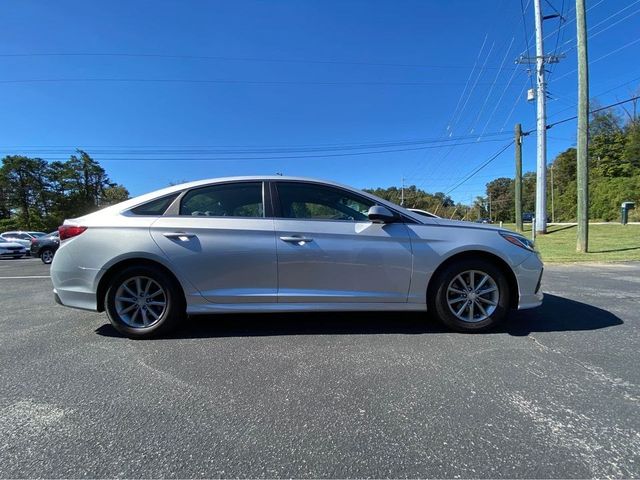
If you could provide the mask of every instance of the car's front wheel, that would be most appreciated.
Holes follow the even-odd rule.
[[[184,315],[185,308],[180,292],[180,288],[176,281],[158,267],[146,266],[135,266],[127,268],[115,276],[111,281],[105,297],[105,309],[111,323],[116,330],[131,338],[146,338],[170,331]]]
[[[40,255],[41,261],[45,264],[51,264],[53,260],[54,254],[53,250],[49,248],[42,250],[41,254]]]
[[[453,329],[460,331],[483,331],[493,328],[505,318],[509,308],[509,284],[503,272],[489,261],[467,259],[453,263],[444,269],[436,279],[435,296],[429,300],[439,319],[446,325]]]

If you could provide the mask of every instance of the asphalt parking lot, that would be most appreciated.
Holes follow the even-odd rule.
[[[640,477],[640,263],[603,266],[547,266],[544,280],[545,304],[539,309],[513,313],[502,331],[473,335],[449,333],[419,314],[241,315],[192,319],[172,338],[137,342],[120,337],[102,314],[66,309],[53,303],[48,268],[36,259],[0,260],[0,477],[582,477]]]

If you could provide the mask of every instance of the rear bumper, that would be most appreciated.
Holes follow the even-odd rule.
[[[7,251],[0,253],[0,258],[2,257],[6,257],[23,256],[27,254],[27,250],[22,249],[22,250],[11,251]]]
[[[97,306],[96,295],[90,293],[66,290],[54,289],[53,292],[55,302],[60,305],[72,308],[91,311],[97,311]]]

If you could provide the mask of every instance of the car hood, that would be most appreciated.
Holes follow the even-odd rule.
[[[475,223],[466,221],[456,220],[451,220],[440,218],[430,220],[434,223],[437,223],[438,225],[454,227],[459,228],[464,228],[480,230],[486,230],[498,232],[501,231],[506,232],[510,232],[510,230],[496,226],[488,224]]]

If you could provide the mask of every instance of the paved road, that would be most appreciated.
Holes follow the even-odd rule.
[[[548,266],[544,284],[547,297],[543,308],[513,314],[506,329],[492,334],[466,335],[449,333],[417,314],[360,314],[229,316],[192,320],[173,338],[151,341],[133,341],[119,337],[103,315],[66,309],[52,303],[48,278],[0,279],[0,477],[611,477],[640,477],[640,315],[638,311],[640,263],[609,266]],[[0,278],[48,274],[48,268],[34,259],[0,261]]]

